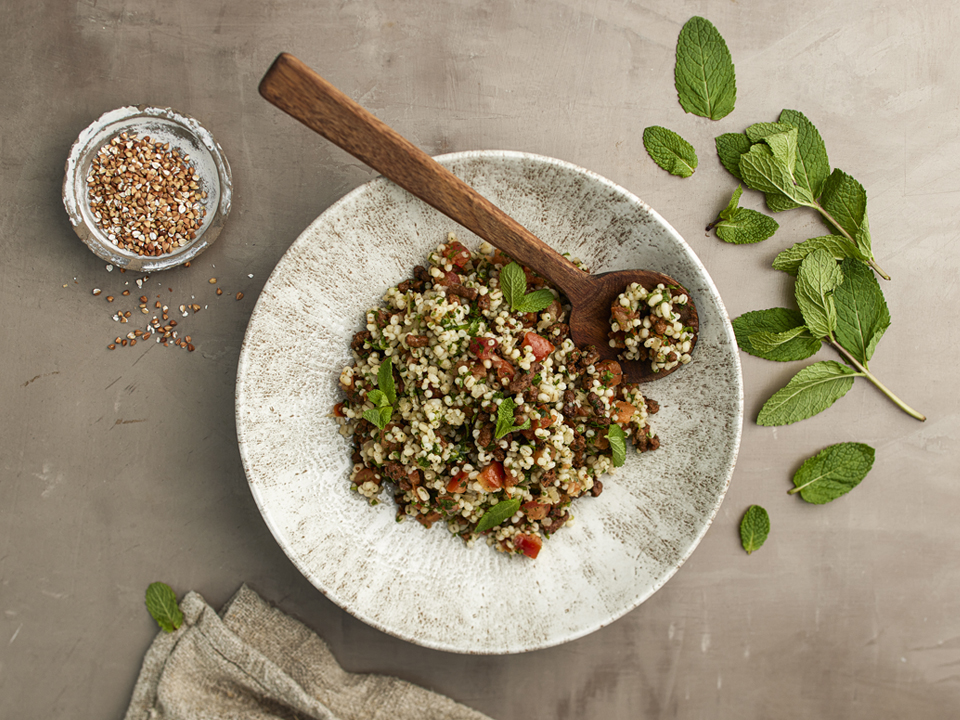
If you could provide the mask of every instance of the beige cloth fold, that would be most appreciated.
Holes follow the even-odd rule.
[[[275,609],[244,584],[218,615],[197,592],[188,593],[180,604],[185,623],[174,633],[159,633],[147,653],[124,720],[490,720],[487,716],[442,696],[393,677],[349,673],[340,668],[325,642],[301,623]]]

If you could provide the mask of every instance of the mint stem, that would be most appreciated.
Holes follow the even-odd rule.
[[[856,247],[859,247],[853,237],[833,218],[831,214],[815,200],[813,207],[833,226]],[[875,259],[871,254],[867,262],[880,276],[886,280],[891,280],[890,276],[879,266]]]
[[[920,421],[925,421],[926,417],[910,407],[901,400],[891,391],[863,365],[858,361],[837,342],[833,338],[826,341],[837,350],[842,355],[871,382],[903,411],[912,417]]]

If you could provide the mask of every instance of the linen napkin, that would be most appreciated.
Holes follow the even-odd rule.
[[[275,609],[244,584],[218,615],[197,592],[189,592],[180,603],[185,621],[175,633],[159,633],[147,653],[124,720],[440,720],[486,720],[490,718],[448,698],[396,678],[379,675],[347,673],[339,666],[325,642],[300,622]]]

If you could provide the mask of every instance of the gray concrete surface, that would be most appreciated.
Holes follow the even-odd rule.
[[[347,670],[390,673],[445,693],[496,718],[946,718],[960,715],[960,605],[957,375],[960,173],[958,10],[947,2],[655,1],[356,0],[352,2],[6,1],[0,7],[0,291],[2,434],[0,450],[0,718],[120,718],[155,626],[142,605],[143,591],[155,579],[221,604],[244,582],[321,633]],[[824,230],[805,210],[781,214],[779,234],[759,246],[728,246],[703,231],[737,186],[714,157],[713,138],[795,107],[812,119],[826,140],[832,164],[856,176],[867,188],[877,258],[894,279],[883,286],[894,320],[870,367],[929,420],[922,424],[901,413],[863,381],[826,413],[796,425],[770,430],[752,422],[763,401],[799,368],[744,357],[747,417],[738,467],[717,520],[692,558],[659,593],[610,627],[557,648],[509,657],[453,656],[407,644],[368,627],[333,605],[300,576],[267,531],[247,488],[234,437],[233,392],[237,358],[249,313],[273,266],[302,229],[336,199],[372,176],[370,171],[265,103],[255,92],[259,78],[280,50],[293,52],[430,153],[478,148],[516,149],[562,158],[603,174],[646,199],[686,237],[712,274],[732,315],[789,302],[790,282],[768,266],[777,251]],[[198,118],[218,137],[234,167],[235,210],[216,245],[190,267],[152,276],[145,287],[174,305],[193,297],[207,309],[181,323],[198,349],[193,353],[143,344],[111,352],[105,346],[119,333],[111,311],[137,304],[119,294],[136,276],[111,273],[74,236],[60,202],[63,162],[78,131],[107,109],[140,102],[174,107]],[[735,57],[739,93],[735,112],[716,123],[682,113],[673,88],[674,45],[682,23],[697,13],[714,21]],[[877,448],[877,465],[859,488],[831,505],[813,507],[785,493],[800,462],[829,443],[863,441]],[[699,171],[687,181],[668,176],[646,157],[640,135],[647,125],[667,125],[691,141],[701,155]],[[738,519],[752,502],[768,508],[774,529],[764,548],[748,558],[738,546]],[[90,293],[96,286],[119,297],[113,307]],[[210,276],[225,290],[215,297]]]

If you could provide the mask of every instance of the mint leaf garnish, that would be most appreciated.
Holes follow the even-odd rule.
[[[517,499],[511,499],[502,501],[485,512],[478,523],[474,531],[477,534],[482,533],[499,525],[513,516],[520,507],[520,501]]]
[[[743,548],[749,554],[761,547],[769,535],[770,527],[769,515],[763,507],[756,505],[751,505],[743,516],[740,526],[740,535]]]
[[[836,168],[826,181],[821,200],[821,205],[828,215],[827,222],[840,232],[853,239],[860,251],[868,257],[872,257],[871,242],[867,217],[867,195],[862,185],[852,177]]]
[[[821,340],[807,333],[799,333],[788,339],[784,336],[804,327],[801,313],[787,308],[772,308],[764,310],[752,311],[733,319],[732,323],[738,344],[743,351],[760,358],[780,362],[802,360],[814,355],[820,348],[822,344]],[[755,336],[760,336],[760,347],[754,347],[753,340]],[[783,337],[783,342],[775,342],[774,337]]]
[[[800,266],[795,289],[796,299],[806,325],[815,337],[830,337],[836,328],[837,316],[833,293],[843,279],[842,271],[832,256],[824,250],[815,250],[804,258]]]
[[[389,404],[394,405],[397,401],[395,387],[392,370],[393,370],[392,359],[388,356],[381,364],[378,373],[378,387],[384,394]]]
[[[809,190],[798,184],[791,168],[787,167],[781,159],[776,156],[770,146],[762,141],[751,146],[750,150],[740,156],[739,168],[742,179],[748,187],[769,194],[780,194],[799,205],[818,207]]]
[[[774,269],[781,270],[796,277],[802,260],[814,250],[822,249],[829,253],[837,260],[841,260],[845,258],[866,259],[855,246],[852,242],[839,235],[827,235],[812,238],[794,245],[778,254],[775,258],[772,265]]]
[[[779,226],[776,221],[761,213],[751,209],[738,207],[739,199],[742,194],[742,186],[738,186],[726,208],[720,212],[718,219],[707,228],[713,228],[720,239],[733,244],[748,244],[760,242],[773,236]]]
[[[794,167],[794,174],[798,181],[810,190],[813,197],[820,197],[825,183],[830,173],[830,167],[825,144],[815,126],[799,111],[784,109],[781,113],[778,123],[795,126],[798,130],[796,163]]]
[[[538,312],[548,307],[555,299],[553,295],[549,290],[543,289],[526,294],[527,281],[525,272],[519,264],[511,262],[500,271],[500,287],[504,298],[514,311],[523,313]]]
[[[838,399],[847,393],[853,384],[855,377],[863,375],[835,361],[822,361],[809,366],[798,372],[785,387],[775,393],[762,407],[757,418],[757,424],[767,426],[777,426],[791,424],[810,417],[828,408]]]
[[[514,431],[528,429],[530,426],[530,419],[525,420],[523,424],[519,426],[514,425],[514,411],[516,407],[515,401],[512,398],[508,397],[501,400],[497,413],[497,421],[495,431],[495,435],[496,439],[500,439],[506,435]]]
[[[616,423],[611,423],[608,428],[607,438],[609,443],[613,465],[620,468],[625,462],[626,456],[626,449],[625,434],[622,428]]]
[[[830,446],[804,462],[793,477],[794,488],[789,491],[790,495],[798,493],[805,501],[815,504],[824,504],[844,495],[858,485],[872,468],[875,458],[875,450],[866,444],[847,442]]]
[[[740,156],[749,151],[752,143],[743,133],[726,133],[715,138],[715,144],[718,156],[723,166],[738,179],[742,180],[739,168]]]
[[[176,595],[170,586],[162,582],[154,582],[148,586],[145,596],[147,609],[163,631],[171,633],[182,625],[184,618],[179,608]]]
[[[723,38],[713,24],[701,17],[693,16],[681,29],[676,49],[675,83],[680,104],[686,112],[717,120],[729,114],[734,108],[736,97],[735,70],[729,50]]]
[[[865,367],[872,356],[878,342],[892,321],[879,283],[873,273],[861,263],[847,258],[840,266],[844,279],[834,293],[837,315],[836,338],[840,345]]]
[[[691,176],[694,172],[698,164],[698,158],[692,145],[674,132],[666,128],[658,126],[652,126],[644,129],[643,134],[643,144],[651,158],[663,169],[672,174],[684,178]]]

